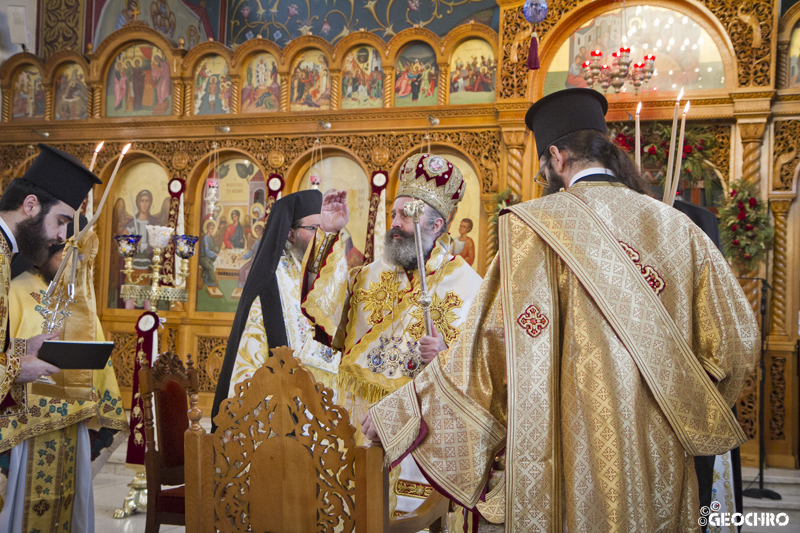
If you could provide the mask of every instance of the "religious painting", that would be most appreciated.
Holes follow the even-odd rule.
[[[76,63],[69,62],[61,65],[55,76],[55,88],[54,115],[56,120],[86,119],[88,115],[88,89],[85,82],[85,75],[83,69]]]
[[[686,90],[716,89],[725,87],[725,75],[723,63],[717,46],[700,24],[686,15],[669,9],[645,5],[639,5],[610,11],[588,22],[577,30],[562,44],[547,73],[544,89],[546,95],[562,89],[588,86],[583,74],[583,63],[591,58],[591,53],[599,50],[602,54],[602,63],[611,65],[613,60],[612,53],[623,47],[629,47],[632,64],[643,62],[644,55],[655,55],[655,70],[652,78],[639,89],[639,94],[671,92],[677,93],[682,87]],[[621,91],[634,97],[635,88],[628,82]],[[601,90],[597,82],[594,88]]]
[[[790,40],[789,52],[788,77],[787,88],[796,88],[800,87],[800,21],[793,29]]]
[[[100,43],[112,33],[135,20],[143,23],[159,32],[174,43],[180,38],[184,39],[186,48],[190,49],[197,44],[218,36],[220,17],[220,2],[197,0],[95,0],[94,43]]]
[[[197,279],[197,311],[235,313],[245,284],[249,275],[263,235],[266,191],[265,179],[261,170],[251,159],[233,158],[206,169],[202,195],[206,199],[209,184],[218,184],[217,198],[213,204],[203,202],[201,208],[200,239],[197,250],[200,270]]]
[[[160,49],[149,44],[137,44],[128,47],[121,51],[112,59],[106,82],[106,117],[154,116],[170,114],[172,105],[172,84],[169,65],[164,54]]]
[[[330,110],[330,76],[327,57],[322,51],[314,49],[304,52],[295,58],[291,69],[290,86],[290,111]]]
[[[470,39],[458,46],[451,57],[450,64],[450,83],[449,104],[467,104],[490,103],[495,101],[495,94],[497,66],[493,50],[489,43],[481,39]]]
[[[194,115],[207,115],[226,114],[230,113],[230,98],[233,84],[228,76],[228,63],[221,55],[211,55],[202,60],[196,69],[194,87]]]
[[[479,260],[476,255],[482,250],[479,229],[479,225],[482,208],[480,197],[481,191],[481,184],[473,167],[463,155],[450,153],[442,153],[450,161],[461,171],[465,181],[464,196],[457,206],[456,212],[448,232],[454,240],[454,253],[461,256],[477,271]],[[471,246],[467,243],[472,240]],[[474,251],[470,255],[470,250]]]
[[[350,158],[342,156],[330,156],[318,161],[305,170],[298,190],[306,190],[311,188],[311,177],[319,178],[320,184],[319,189],[323,194],[331,189],[342,190],[347,190],[350,210],[350,219],[343,236],[351,242],[345,242],[345,248],[348,264],[350,268],[363,264],[366,241],[366,234],[369,211],[370,188],[369,179],[360,164]]]
[[[259,53],[250,56],[247,60],[242,83],[241,100],[241,113],[258,113],[278,111],[280,107],[280,77],[278,73],[277,61],[271,53]]]
[[[167,226],[169,222],[170,197],[168,191],[169,176],[162,166],[152,161],[139,161],[120,169],[113,192],[113,203],[111,235],[142,235],[133,259],[134,274],[128,282],[122,272],[124,260],[118,253],[116,246],[111,247],[111,272],[118,272],[109,276],[109,285],[108,308],[142,308],[150,303],[143,300],[123,300],[120,293],[121,285],[127,284],[149,285],[150,280],[144,276],[150,272],[153,251],[148,241],[147,225]]]
[[[12,118],[16,120],[33,119],[44,119],[45,111],[46,93],[42,83],[41,74],[36,66],[28,65],[17,70],[12,87]]]
[[[383,89],[384,77],[379,53],[373,46],[360,46],[352,50],[345,58],[342,70],[342,98],[341,109],[366,108],[380,108],[383,104]]]
[[[395,79],[395,94],[394,107],[438,105],[438,71],[435,52],[430,45],[420,42],[414,42],[406,46],[401,52],[397,60]]]

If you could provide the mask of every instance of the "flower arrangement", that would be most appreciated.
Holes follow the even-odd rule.
[[[514,193],[510,187],[506,187],[504,190],[494,194],[492,198],[494,205],[494,209],[489,221],[490,223],[490,234],[494,236],[495,242],[499,242],[499,215],[502,210],[510,206],[516,205],[521,202],[521,198]]]
[[[712,192],[721,188],[722,172],[708,157],[718,145],[717,139],[702,126],[686,126],[684,144],[680,148],[683,153],[681,165],[681,180],[688,183],[692,187],[702,184],[705,189],[707,204],[711,205]],[[643,169],[654,169],[656,177],[660,171],[660,184],[664,185],[668,164],[669,146],[671,135],[671,125],[657,122],[650,122],[642,125],[642,135],[641,144]],[[609,132],[613,140],[625,151],[635,157],[635,128],[627,123],[609,124]]]
[[[742,178],[729,185],[729,190],[725,196],[724,206],[719,210],[720,226],[720,236],[726,255],[741,272],[747,272],[753,270],[764,257],[766,250],[771,244],[774,230],[771,224],[766,204],[758,196],[758,190],[755,184],[750,183]]]

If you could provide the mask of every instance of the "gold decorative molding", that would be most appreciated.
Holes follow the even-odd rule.
[[[507,183],[515,194],[522,198],[523,180],[524,150],[524,146],[526,135],[526,130],[511,130],[509,131],[503,130],[503,138],[508,150]]]
[[[769,423],[769,438],[772,440],[786,440],[785,426],[786,418],[786,406],[785,402],[786,392],[786,365],[787,361],[785,356],[778,356],[774,355],[771,357],[770,372],[770,380],[771,388],[769,398],[771,415]]]
[[[739,127],[742,140],[743,150],[743,154],[742,177],[747,181],[756,185],[760,188],[761,182],[761,155],[763,143],[763,136],[766,124],[765,122],[752,122],[748,123],[740,123]]]
[[[783,89],[787,88],[789,64],[788,66],[789,58],[789,42],[778,43],[777,54],[777,62],[776,85],[776,89]]]

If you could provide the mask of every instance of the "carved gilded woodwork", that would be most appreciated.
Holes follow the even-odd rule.
[[[744,432],[750,440],[757,438],[758,423],[757,421],[758,405],[758,388],[757,371],[754,369],[752,373],[746,378],[738,400],[736,404],[737,410],[737,418]]]
[[[517,196],[523,198],[523,167],[524,163],[523,158],[525,149],[524,146],[526,135],[526,130],[516,130],[512,131],[503,131],[503,138],[508,150],[507,184]]]
[[[783,89],[787,88],[788,82],[788,73],[789,67],[788,63],[789,59],[789,42],[783,42],[778,44],[777,53],[777,62],[776,85],[776,89]]]
[[[791,199],[781,200],[772,199],[770,205],[773,215],[773,220],[775,232],[772,282],[773,288],[771,323],[770,335],[786,336],[786,334],[789,259],[788,261],[788,239],[787,216],[792,201]]]
[[[316,382],[287,347],[271,349],[271,355],[252,377],[236,385],[232,398],[222,404],[219,415],[215,419],[218,429],[217,435],[247,435],[249,438],[213,438],[214,523],[218,530],[232,533],[243,528],[262,531],[271,520],[269,509],[290,509],[301,501],[285,502],[283,493],[302,496],[302,505],[313,505],[316,512],[297,510],[293,520],[299,531],[318,531],[328,533],[353,530],[355,515],[355,428],[351,425],[347,410],[333,403],[333,391]],[[285,464],[291,464],[294,470],[304,474],[285,481],[279,476],[264,476],[265,470],[285,469]],[[283,484],[277,491],[269,482]],[[281,524],[269,523],[280,530]]]
[[[400,32],[391,39],[386,45],[384,53],[390,66],[395,67],[399,54],[406,45],[412,42],[421,41],[430,45],[433,49],[436,55],[436,64],[446,63],[450,58],[445,57],[441,39],[433,32],[425,28],[408,28]]]
[[[791,189],[796,168],[800,163],[800,119],[793,120],[781,120],[775,122],[774,143],[774,151],[776,162],[773,171],[772,191],[787,191]]]
[[[197,336],[197,367],[199,371],[199,375],[200,391],[214,393],[223,362],[228,339],[227,337],[215,337]]]
[[[131,332],[112,331],[109,340],[115,343],[111,356],[112,363],[114,367],[115,373],[119,386],[124,387],[132,387],[133,383],[133,359],[136,348],[137,336],[131,324]]]
[[[766,122],[754,122],[752,123],[740,123],[739,127],[741,134],[743,149],[743,156],[742,177],[748,181],[760,185],[761,181],[761,154],[763,142],[763,136]]]

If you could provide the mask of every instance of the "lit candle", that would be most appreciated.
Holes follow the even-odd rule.
[[[119,157],[114,170],[106,186],[97,209],[97,211],[87,225],[76,238],[76,242],[81,240],[81,239],[88,230],[96,221],[103,207],[111,188],[116,175],[120,167],[123,158],[132,145],[129,142],[123,149]]]
[[[641,171],[641,142],[640,119],[640,113],[643,103],[639,102],[637,108],[635,116],[635,159],[637,168]]]
[[[690,103],[688,100],[687,102],[682,116],[679,142],[677,147],[678,153],[676,157],[677,163],[674,174],[670,191],[670,195],[668,199],[668,204],[673,206],[680,177],[683,154],[683,146],[686,118],[690,107]]]
[[[97,146],[93,154],[89,168],[89,171],[92,172],[94,168],[96,162],[97,156],[99,152],[102,148],[104,144],[104,141],[101,141]]]
[[[672,186],[671,181],[675,156],[674,152],[678,121],[679,109],[679,104],[684,92],[683,88],[682,88],[676,100],[672,126],[668,157],[668,166],[667,173],[665,177],[665,186],[662,201],[668,202],[669,192]]]

